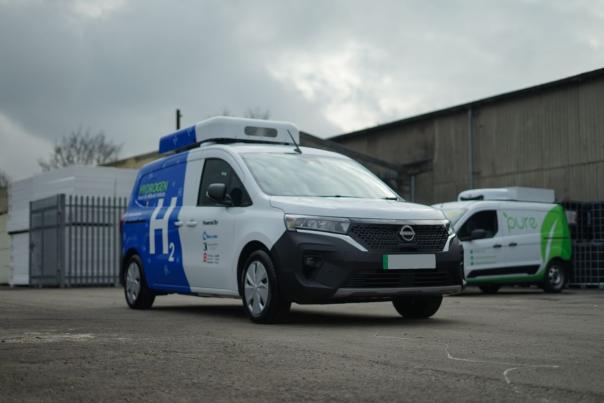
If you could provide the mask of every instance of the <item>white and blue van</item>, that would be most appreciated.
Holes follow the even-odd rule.
[[[332,152],[298,146],[300,134],[294,125],[285,122],[215,117],[163,137],[159,149],[167,157],[146,165],[140,170],[122,224],[122,258],[121,279],[124,285],[126,301],[131,308],[143,309],[151,307],[156,296],[172,293],[200,296],[241,298],[246,312],[253,321],[265,323],[278,321],[286,316],[292,304],[350,302],[391,301],[402,317],[429,318],[439,309],[443,295],[458,293],[463,285],[463,249],[443,213],[431,207],[407,203],[368,170],[348,157]]]

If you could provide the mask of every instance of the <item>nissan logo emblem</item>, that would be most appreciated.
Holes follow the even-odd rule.
[[[413,228],[409,225],[404,225],[401,229],[399,233],[401,237],[404,241],[409,242],[413,241],[415,237],[415,232]]]

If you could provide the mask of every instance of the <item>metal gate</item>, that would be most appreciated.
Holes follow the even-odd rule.
[[[566,211],[573,240],[573,268],[572,272],[571,285],[580,286],[597,286],[604,289],[604,202],[571,202],[562,203]]]
[[[126,198],[87,196],[66,196],[61,194],[30,203],[30,284],[36,286],[54,286],[67,287],[71,286],[112,285],[119,284],[119,272],[120,238],[119,221],[126,207]]]
[[[65,199],[63,194],[54,196],[30,202],[30,270],[30,284],[34,286],[54,286],[62,284],[63,268],[62,264],[64,248],[63,244],[64,236],[64,219]]]

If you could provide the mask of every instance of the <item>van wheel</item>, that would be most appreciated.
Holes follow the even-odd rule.
[[[501,286],[497,285],[481,285],[483,286],[479,286],[479,288],[483,293],[488,294],[493,294],[497,293]]]
[[[546,293],[560,293],[563,289],[566,283],[566,271],[564,266],[561,262],[557,261],[551,261],[547,267],[544,276],[544,281],[542,287]]]
[[[413,319],[419,319],[428,318],[435,314],[441,305],[443,297],[441,296],[402,296],[400,297],[395,297],[392,302],[395,308],[400,315],[406,318]]]
[[[124,274],[124,290],[126,301],[129,307],[133,309],[147,309],[151,307],[155,299],[155,295],[153,293],[148,287],[144,274],[143,266],[140,259],[136,254],[127,260],[126,270]]]
[[[281,321],[286,317],[290,310],[291,302],[284,297],[279,290],[275,268],[269,255],[264,250],[257,250],[250,255],[246,261],[242,275],[241,281],[242,287],[242,301],[246,312],[248,316],[253,322],[260,323],[275,323]]]

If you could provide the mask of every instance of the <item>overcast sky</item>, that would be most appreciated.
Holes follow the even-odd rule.
[[[174,129],[174,113],[177,106],[183,111],[183,127],[227,109],[234,115],[242,115],[249,106],[271,111],[271,118],[295,122],[300,129],[326,137],[591,70],[604,66],[604,1],[535,0],[467,1],[347,1],[256,1],[0,0],[0,168],[17,180],[39,171],[36,159],[46,156],[57,139],[80,127],[96,132],[102,129],[110,139],[123,144],[122,157],[155,150],[160,136]]]

